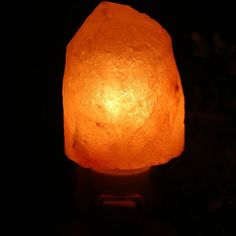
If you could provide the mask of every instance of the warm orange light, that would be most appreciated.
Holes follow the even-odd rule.
[[[66,62],[63,87],[65,150],[68,157],[83,166],[99,170],[104,169],[113,170],[122,169],[137,169],[164,163],[177,156],[182,152],[184,144],[184,98],[180,79],[173,53],[171,40],[167,32],[155,21],[147,16],[136,11],[128,6],[103,1],[89,16],[75,35],[67,47]]]

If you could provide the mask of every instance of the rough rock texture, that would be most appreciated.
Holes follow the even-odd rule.
[[[63,85],[64,126],[65,144],[65,150],[68,157],[82,166],[97,169],[133,169],[165,163],[171,159],[178,156],[182,152],[184,144],[184,99],[181,82],[174,58],[170,36],[158,23],[146,15],[140,13],[128,6],[102,1],[86,20],[67,46],[66,62]]]

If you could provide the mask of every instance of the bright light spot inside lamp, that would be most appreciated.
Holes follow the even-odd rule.
[[[180,155],[184,145],[184,99],[181,82],[175,61],[170,37],[166,31],[155,21],[147,16],[136,11],[128,6],[107,2],[102,2],[85,21],[67,47],[66,62],[63,85],[64,129],[66,155],[72,160],[84,167],[103,170],[126,170],[143,168],[168,162],[171,159]]]

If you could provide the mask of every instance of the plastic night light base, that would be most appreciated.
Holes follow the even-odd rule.
[[[144,167],[146,168],[132,169],[119,169],[115,170],[107,169],[96,169],[92,168],[93,171],[99,173],[106,175],[117,176],[125,176],[136,175],[147,172],[150,170],[150,167]]]
[[[78,209],[78,213],[84,212],[84,214],[93,215],[95,222],[103,223],[107,224],[107,222],[114,223],[126,223],[131,224],[140,222],[150,209],[156,198],[155,192],[151,182],[151,167],[134,170],[123,170],[119,171],[103,170],[97,170],[84,168],[76,164],[75,173],[76,184],[75,189],[76,208]]]

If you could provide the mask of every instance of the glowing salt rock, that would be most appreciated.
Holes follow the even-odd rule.
[[[86,20],[67,46],[66,62],[63,85],[64,128],[66,156],[82,166],[97,169],[136,169],[164,163],[181,154],[184,144],[184,99],[181,82],[175,61],[170,37],[161,25],[146,15],[140,13],[128,6],[102,1]]]

